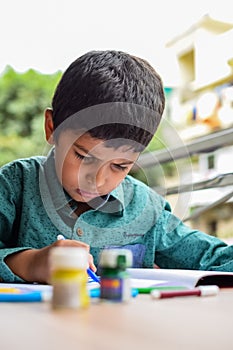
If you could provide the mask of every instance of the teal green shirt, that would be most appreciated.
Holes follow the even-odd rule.
[[[9,282],[22,281],[19,277],[13,274],[4,261],[6,256],[15,252],[33,248],[40,248],[52,244],[60,233],[67,238],[84,242],[90,245],[90,251],[97,266],[100,252],[103,248],[116,247],[123,247],[131,250],[133,254],[133,267],[144,267],[151,268],[155,264],[162,268],[171,268],[233,271],[233,246],[228,246],[220,240],[199,231],[191,229],[172,214],[169,204],[164,199],[147,186],[128,175],[117,188],[104,198],[99,198],[92,202],[92,209],[76,217],[74,211],[79,203],[74,202],[64,191],[57,178],[55,172],[53,150],[47,157],[35,157],[17,160],[6,165],[0,169],[0,277],[2,281]]]

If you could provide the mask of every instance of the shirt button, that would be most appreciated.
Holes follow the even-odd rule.
[[[83,234],[83,232],[80,227],[79,229],[78,227],[77,232],[78,236],[82,236]]]

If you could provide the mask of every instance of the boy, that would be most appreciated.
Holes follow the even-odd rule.
[[[169,204],[161,197],[144,184],[127,175],[143,149],[147,146],[156,131],[162,115],[165,101],[161,79],[151,66],[145,61],[125,53],[116,51],[94,51],[81,56],[68,67],[57,87],[52,102],[52,108],[45,111],[45,129],[46,139],[53,147],[47,157],[35,157],[15,161],[3,167],[0,172],[0,278],[6,282],[26,281],[49,282],[48,256],[52,247],[60,245],[65,246],[81,246],[89,250],[89,266],[95,271],[101,249],[108,247],[122,247],[130,249],[133,254],[133,267],[153,267],[155,263],[162,268],[176,268],[233,271],[233,247],[225,244],[220,240],[203,233],[190,229],[171,213]],[[55,240],[61,232],[67,240],[59,241]]]

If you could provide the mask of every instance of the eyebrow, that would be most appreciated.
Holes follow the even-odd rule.
[[[81,145],[74,143],[74,147],[75,146],[87,154],[94,158],[98,160],[101,160],[99,159],[91,153],[86,148]]]
[[[74,143],[75,148],[76,147],[87,154],[91,157],[92,157],[100,161],[102,160],[98,158],[91,153],[86,148],[81,145]],[[120,165],[129,165],[134,163],[134,161],[124,161],[121,163],[118,164]]]

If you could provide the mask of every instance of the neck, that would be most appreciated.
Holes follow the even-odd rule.
[[[91,209],[91,207],[87,204],[89,203],[83,202],[78,202],[78,207],[75,211],[75,213],[78,217],[79,216],[83,213]]]

